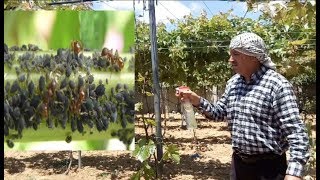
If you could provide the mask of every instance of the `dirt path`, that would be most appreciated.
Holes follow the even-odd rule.
[[[130,151],[82,151],[82,168],[77,170],[77,160],[78,156],[77,152],[72,153],[75,159],[73,162],[72,168],[68,175],[64,175],[68,162],[68,151],[47,151],[25,152],[18,152],[10,151],[5,153],[4,160],[4,177],[8,180],[14,180],[18,179],[25,180],[38,179],[42,180],[71,179],[81,179],[85,180],[102,179],[129,179],[134,172],[138,170],[140,163],[132,156]],[[168,162],[164,164],[164,179],[182,180],[195,179],[215,179],[220,180],[229,179],[230,160],[231,158],[230,133],[227,131],[225,122],[214,122],[206,120],[202,120],[198,121],[198,128],[196,132],[197,141],[194,140],[193,133],[189,130],[185,130],[181,128],[181,120],[173,119],[167,121],[167,127],[165,131],[164,142],[178,145],[181,158],[181,162],[177,165],[172,162]],[[136,138],[139,139],[144,133],[141,123],[136,123]],[[314,172],[313,177],[316,177]]]

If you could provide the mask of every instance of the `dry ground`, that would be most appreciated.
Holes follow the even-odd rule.
[[[68,162],[68,152],[64,151],[58,151],[15,152],[11,151],[4,154],[4,178],[8,180],[31,180],[36,179],[47,180],[80,179],[84,180],[99,179],[130,179],[130,176],[139,169],[140,163],[132,155],[130,151],[82,151],[82,169],[77,169],[77,160],[73,161],[72,168],[68,175],[64,175]],[[229,179],[230,160],[231,156],[230,134],[227,130],[225,122],[214,122],[203,119],[198,121],[198,128],[196,131],[196,141],[194,140],[192,131],[181,128],[181,120],[174,118],[179,118],[179,116],[166,121],[166,126],[164,138],[164,143],[173,143],[178,145],[181,158],[181,163],[177,165],[172,162],[168,162],[164,164],[164,170],[163,179],[183,180],[192,179],[216,179],[220,180]],[[136,124],[136,138],[139,139],[144,133],[142,122]],[[315,180],[315,171],[311,171],[311,175]],[[74,156],[77,159],[77,152],[73,152]]]

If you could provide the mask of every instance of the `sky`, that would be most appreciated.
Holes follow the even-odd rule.
[[[184,16],[190,14],[193,16],[198,17],[203,10],[207,12],[207,17],[209,18],[220,13],[224,13],[232,9],[233,9],[232,14],[240,17],[244,17],[248,18],[257,19],[261,13],[256,7],[254,11],[246,13],[247,9],[247,2],[231,1],[181,1],[175,0],[177,1],[158,0],[157,5],[155,4],[156,21],[165,23],[168,27],[170,24],[168,18],[177,19],[183,19]],[[93,10],[133,10],[133,1],[129,0],[125,1],[106,1],[100,2],[98,1],[93,3]],[[145,22],[149,22],[149,11],[143,11],[143,0],[136,0],[135,5],[136,19]]]

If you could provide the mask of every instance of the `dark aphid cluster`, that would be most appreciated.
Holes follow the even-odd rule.
[[[96,58],[102,58],[100,54],[96,53],[97,56],[89,57],[83,56],[78,49],[58,49],[56,55],[48,54],[36,55],[35,51],[41,50],[37,46],[33,45],[14,46],[9,49],[5,43],[4,51],[5,57],[5,63],[10,67],[14,64],[19,64],[15,68],[17,79],[13,81],[5,81],[4,92],[4,134],[8,146],[13,148],[14,144],[13,140],[23,136],[23,130],[27,128],[38,130],[40,123],[46,124],[47,128],[65,128],[69,126],[73,132],[78,131],[84,135],[89,127],[91,134],[93,129],[100,131],[107,131],[110,123],[120,123],[124,129],[128,123],[133,123],[134,115],[134,99],[133,95],[126,84],[118,84],[114,87],[108,86],[108,79],[95,84],[94,75],[87,71],[86,75],[79,75],[78,71],[84,68],[92,69],[105,68],[110,68],[111,63],[107,59],[106,64],[99,64]],[[37,79],[30,79],[29,73],[38,72],[42,75]],[[15,55],[10,53],[10,51],[25,51],[15,59]],[[70,134],[66,138],[66,142],[70,142],[72,139]],[[51,74],[59,74],[59,76],[51,76]],[[74,42],[75,48],[78,43]],[[111,92],[106,90],[112,88]]]
[[[4,46],[4,61],[10,69],[12,67],[13,61],[17,61],[19,65],[19,69],[23,71],[32,72],[58,72],[61,74],[66,74],[69,78],[73,72],[75,74],[79,71],[90,71],[90,69],[98,69],[106,71],[111,71],[120,72],[124,65],[124,62],[117,52],[111,55],[112,56],[102,55],[104,53],[93,53],[92,57],[90,56],[85,56],[81,53],[83,49],[81,44],[77,41],[72,41],[70,49],[59,48],[56,54],[48,54],[36,55],[35,52],[41,50],[38,46],[30,44],[21,46],[23,47],[13,46],[9,48],[5,43]],[[15,57],[15,53],[19,52],[19,55],[17,59]],[[14,53],[10,53],[11,50]]]
[[[4,103],[4,135],[8,137],[16,132],[16,137],[22,137],[24,128],[32,128],[36,131],[40,123],[44,122],[48,128],[65,128],[69,124],[73,132],[77,131],[84,134],[86,125],[90,129],[95,128],[99,131],[106,131],[111,123],[120,123],[124,129],[128,123],[133,123],[134,113],[134,97],[126,88],[116,88],[118,92],[111,96],[107,96],[105,85],[100,82],[93,91],[98,95],[92,96],[87,94],[91,85],[88,80],[92,76],[84,77],[79,76],[77,82],[67,78],[63,78],[57,82],[51,79],[47,79],[41,75],[37,84],[32,81],[23,80],[23,81],[16,80],[10,84],[7,81],[5,91],[8,90]]]
[[[27,44],[29,45],[22,45],[21,47],[17,46],[12,46],[10,49],[10,51],[41,51],[41,50],[37,45],[31,44]]]
[[[9,50],[8,46],[5,44],[4,45],[4,62],[6,65],[7,63],[10,68],[11,68],[13,64],[13,60],[15,59],[15,55],[14,53],[10,53]]]

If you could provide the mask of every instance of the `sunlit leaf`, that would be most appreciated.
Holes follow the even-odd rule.
[[[299,40],[291,41],[290,44],[293,45],[301,45],[306,43],[307,41],[307,39],[301,39],[303,40]]]
[[[151,156],[155,151],[156,147],[153,141],[152,140],[146,141],[146,139],[140,139],[138,143],[138,147],[134,149],[133,155],[141,162],[143,162]]]
[[[146,92],[144,93],[148,96],[153,96],[154,94],[150,92]]]

